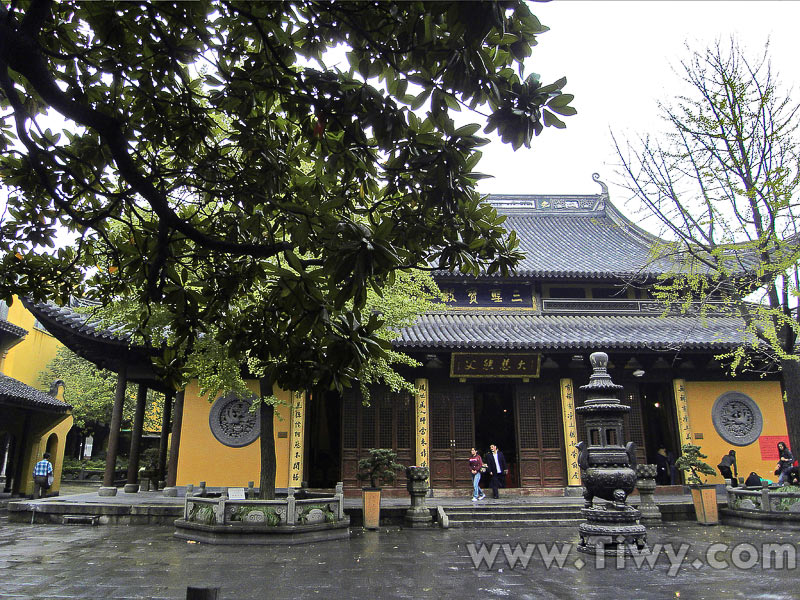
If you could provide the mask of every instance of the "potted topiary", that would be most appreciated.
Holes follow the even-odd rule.
[[[692,444],[684,444],[681,449],[681,455],[675,462],[675,467],[687,474],[687,483],[691,491],[698,523],[706,525],[713,525],[718,524],[718,516],[716,490],[716,486],[712,484],[704,484],[700,475],[715,475],[715,471],[712,467],[703,461],[708,456],[700,452],[700,447]]]
[[[370,449],[368,456],[359,460],[358,465],[359,470],[358,477],[361,481],[369,480],[370,487],[362,487],[362,499],[364,527],[368,529],[378,529],[380,520],[380,506],[381,492],[380,483],[390,483],[394,482],[397,471],[404,469],[403,465],[396,462],[396,453],[389,449]]]

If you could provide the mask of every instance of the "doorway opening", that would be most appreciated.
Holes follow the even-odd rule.
[[[489,452],[489,446],[494,443],[503,454],[506,460],[509,475],[506,479],[506,487],[519,487],[519,481],[516,432],[513,396],[513,388],[511,384],[494,382],[486,384],[475,384],[474,389],[475,427],[475,440],[476,448],[484,459]]]
[[[648,463],[653,464],[657,462],[655,458],[659,448],[663,446],[673,459],[680,455],[679,439],[677,427],[676,409],[671,387],[662,383],[649,383],[640,385],[642,416],[644,427],[646,456]]]
[[[305,474],[310,488],[335,488],[337,482],[342,481],[341,474],[341,409],[342,403],[339,397],[335,392],[324,392],[312,395],[311,399],[307,401],[307,411],[305,459]]]

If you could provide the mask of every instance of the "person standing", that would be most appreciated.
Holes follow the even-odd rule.
[[[655,459],[656,469],[656,483],[659,485],[669,485],[672,483],[671,474],[671,467],[668,455],[666,450],[663,446],[658,449]]]
[[[46,452],[43,455],[43,459],[36,463],[33,470],[34,486],[34,500],[42,497],[42,490],[47,491],[50,486],[50,478],[53,474],[53,465],[49,462],[50,454]]]
[[[787,479],[790,470],[791,470],[794,459],[793,455],[784,442],[781,441],[776,445],[779,453],[779,459],[775,474],[779,476],[778,484],[782,486]]]
[[[499,451],[495,444],[490,444],[490,452],[487,456],[487,464],[489,473],[491,476],[491,485],[494,499],[499,499],[498,487],[504,487],[504,479],[508,471],[505,459],[503,453]]]
[[[473,485],[473,494],[472,501],[474,502],[485,498],[485,495],[479,486],[481,475],[485,468],[484,462],[474,446],[471,450],[471,455],[469,459],[469,464]]]
[[[738,474],[736,464],[736,455],[735,450],[730,450],[728,454],[722,457],[721,461],[718,468],[722,477],[730,481],[731,487],[737,487],[738,479]]]

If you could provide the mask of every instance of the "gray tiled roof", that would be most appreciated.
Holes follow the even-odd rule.
[[[0,330],[4,331],[13,335],[17,337],[22,338],[26,336],[28,332],[23,328],[11,323],[4,319],[0,319]]]
[[[42,392],[15,379],[2,374],[0,374],[0,402],[30,408],[55,412],[66,412],[71,406],[44,392]]]
[[[131,342],[131,334],[126,333],[122,326],[104,327],[100,320],[93,316],[77,312],[66,306],[60,307],[52,303],[35,303],[28,298],[22,298],[23,304],[42,324],[51,334],[69,349],[98,366],[119,373],[125,368],[129,382],[142,383],[155,390],[165,392],[173,391],[168,383],[164,381],[151,360],[161,352],[161,348],[153,348]]]
[[[664,261],[654,263],[652,259],[652,247],[661,241],[630,222],[612,205],[605,194],[582,196],[492,195],[489,199],[499,212],[507,216],[504,228],[517,231],[521,250],[527,256],[518,266],[516,275],[523,277],[550,278],[597,278],[601,279],[640,276],[652,277],[669,269],[670,265]]]
[[[495,349],[557,350],[588,349],[640,349],[663,350],[680,348],[686,350],[722,350],[732,348],[742,339],[741,320],[729,317],[707,317],[703,323],[699,318],[687,316],[619,316],[499,314],[451,313],[442,312],[423,315],[414,325],[403,329],[399,338],[392,343],[399,349],[474,349],[478,348]]]
[[[124,346],[129,345],[129,334],[124,333],[121,328],[103,328],[100,320],[89,314],[79,313],[66,306],[58,306],[50,302],[33,303],[28,298],[22,298],[23,303],[46,327],[48,323],[55,323],[69,329],[83,337],[109,342]]]
[[[665,242],[640,228],[626,218],[608,199],[606,192],[596,195],[489,195],[489,201],[499,213],[508,217],[502,227],[516,232],[520,242],[519,249],[527,255],[518,265],[515,276],[545,279],[626,279],[634,277],[647,279],[671,270],[673,263],[667,260],[653,261],[652,248]],[[461,276],[456,274],[440,271],[439,276]]]

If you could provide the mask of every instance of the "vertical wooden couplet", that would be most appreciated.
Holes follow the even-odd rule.
[[[429,467],[429,383],[427,379],[420,378],[415,380],[415,420],[416,424],[415,431],[415,465],[423,467]]]
[[[289,454],[290,458],[289,463],[289,487],[300,487],[303,479],[304,453],[304,431],[305,409],[305,392],[297,391],[292,393],[291,414],[290,450]]]
[[[680,439],[680,445],[691,444],[693,441],[688,412],[688,401],[685,389],[685,380],[676,378],[673,382],[674,395],[678,428]],[[680,452],[680,448],[677,450]]]
[[[112,413],[108,443],[104,476],[103,487],[109,488],[114,487],[114,477],[118,450],[120,429],[127,381],[126,376],[126,367],[123,365],[118,373],[117,383]]]
[[[566,378],[560,380],[561,403],[562,417],[565,443],[567,486],[581,486],[580,470],[578,466],[578,452],[576,446],[579,440],[576,424],[574,394],[574,388],[572,379]]]

